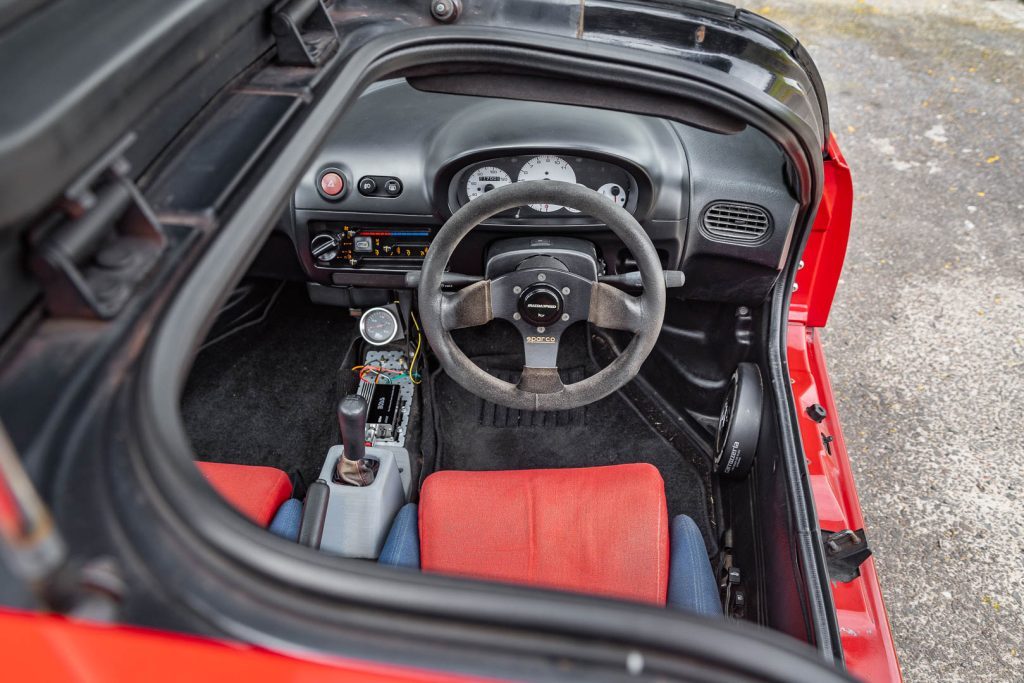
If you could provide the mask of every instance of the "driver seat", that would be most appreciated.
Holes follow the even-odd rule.
[[[417,568],[423,571],[536,586],[675,607],[698,613],[722,615],[717,588],[700,531],[689,517],[678,515],[669,529],[664,483],[656,467],[644,463],[583,468],[500,471],[441,471],[427,477],[421,489],[419,505],[409,503],[398,512],[379,560],[384,564]]]

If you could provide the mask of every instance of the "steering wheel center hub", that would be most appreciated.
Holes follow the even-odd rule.
[[[560,320],[564,309],[564,302],[559,291],[550,285],[539,283],[526,288],[519,297],[518,310],[523,319],[530,324],[541,327],[550,325]]]

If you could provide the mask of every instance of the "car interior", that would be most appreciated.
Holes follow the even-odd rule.
[[[246,276],[227,300],[195,357],[181,401],[182,415],[201,473],[233,508],[270,533],[327,554],[383,566],[647,603],[715,618],[729,616],[783,628],[803,619],[786,512],[790,504],[779,461],[779,430],[766,397],[769,302],[786,264],[800,207],[789,157],[762,131],[721,114],[677,118],[489,94],[485,81],[453,88],[443,77],[407,77],[375,82],[337,122]]]

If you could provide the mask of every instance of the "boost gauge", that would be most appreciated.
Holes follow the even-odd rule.
[[[401,327],[394,310],[390,307],[376,307],[365,311],[359,322],[359,331],[364,340],[373,345],[378,346],[390,343],[400,334]]]
[[[576,182],[575,172],[569,164],[560,157],[552,155],[541,155],[533,158],[526,162],[520,171],[517,178],[518,181],[542,180],[552,180],[572,183]],[[530,208],[540,212],[553,212],[563,208],[561,205],[547,204],[529,204]]]
[[[499,168],[492,166],[485,166],[475,170],[469,175],[466,186],[466,190],[468,199],[472,200],[498,187],[510,184],[512,181],[509,174]]]

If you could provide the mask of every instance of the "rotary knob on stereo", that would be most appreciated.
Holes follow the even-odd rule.
[[[311,252],[315,259],[322,262],[329,262],[336,258],[338,251],[338,241],[336,237],[328,234],[319,234],[312,238],[310,246]]]

